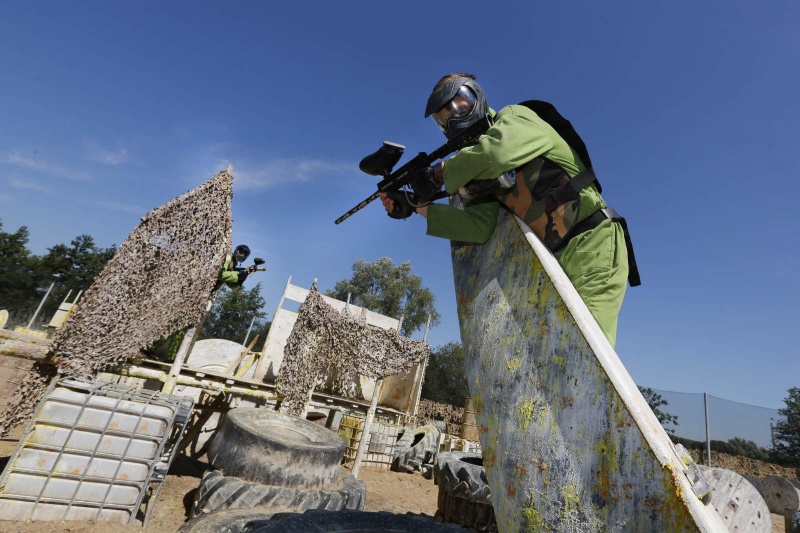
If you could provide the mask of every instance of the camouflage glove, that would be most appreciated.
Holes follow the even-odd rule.
[[[411,216],[416,210],[416,206],[417,200],[415,195],[401,190],[386,191],[386,196],[394,201],[394,205],[393,210],[387,213],[389,217],[396,219],[405,219]]]
[[[434,199],[441,191],[443,186],[443,174],[444,162],[440,162],[431,167],[426,167],[413,176],[410,181],[410,185],[419,201],[423,203],[428,203]]]

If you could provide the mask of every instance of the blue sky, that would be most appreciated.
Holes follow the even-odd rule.
[[[800,3],[780,0],[767,2],[415,2],[68,2],[4,2],[0,7],[0,105],[0,217],[7,232],[28,225],[35,254],[86,232],[102,247],[122,242],[143,214],[210,178],[229,163],[234,165],[234,242],[246,242],[270,267],[260,278],[271,316],[287,278],[307,288],[316,277],[322,290],[351,275],[352,262],[389,256],[397,262],[408,261],[436,295],[443,322],[427,338],[435,346],[459,338],[448,242],[425,236],[424,219],[390,220],[377,202],[337,227],[332,221],[374,191],[375,179],[358,172],[358,161],[387,139],[406,145],[409,154],[437,148],[445,139],[423,112],[430,89],[442,74],[459,70],[476,74],[494,108],[534,98],[552,101],[575,126],[588,145],[608,203],[628,218],[644,285],[628,292],[620,319],[617,350],[636,383],[662,390],[707,393],[726,399],[773,408],[782,407],[788,388],[800,385],[800,360],[797,356],[800,288],[795,271],[800,245],[797,234],[799,105]]]

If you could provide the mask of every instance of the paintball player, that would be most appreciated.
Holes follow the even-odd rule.
[[[223,283],[232,288],[242,286],[248,275],[254,271],[255,266],[244,268],[239,266],[245,262],[250,254],[250,250],[247,245],[241,244],[236,247],[232,253],[227,255],[221,272],[218,279],[217,290],[221,287]]]
[[[528,224],[555,256],[611,344],[615,344],[618,317],[629,277],[632,287],[640,284],[624,220],[604,202],[585,147],[575,131],[570,144],[561,135],[569,123],[556,113],[560,122],[555,127],[526,104],[505,106],[498,113],[488,107],[486,96],[472,74],[454,73],[443,77],[435,86],[427,102],[425,117],[431,116],[448,139],[488,114],[493,118],[492,126],[471,146],[462,149],[448,160],[439,162],[411,179],[412,195],[402,191],[381,192],[381,200],[390,217],[403,220],[415,212],[427,219],[427,234],[448,239],[481,244],[487,241],[494,230],[501,204]],[[443,188],[447,195],[458,193],[465,199],[463,210],[446,204],[428,202]]]

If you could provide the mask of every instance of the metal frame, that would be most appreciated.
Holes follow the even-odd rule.
[[[141,507],[146,491],[156,485],[147,502],[147,509],[142,524],[145,528],[153,510],[155,501],[160,491],[193,407],[194,399],[187,397],[179,397],[118,384],[72,378],[62,378],[51,382],[0,478],[0,502],[20,501],[33,503],[27,519],[31,519],[40,505],[65,506],[60,520],[66,520],[73,507],[96,509],[93,520],[97,520],[104,510],[128,511],[128,523],[133,522]],[[24,449],[40,450],[57,454],[50,472],[18,467],[17,462]],[[6,493],[7,482],[14,473],[45,478],[37,496]],[[79,407],[74,422],[61,422],[41,418],[42,411],[49,401]],[[37,427],[45,425],[68,430],[67,436],[60,445],[53,445],[28,442]],[[58,472],[57,467],[64,454],[89,458],[81,474]],[[139,492],[135,502],[129,505],[108,503],[114,486],[135,487]],[[51,483],[59,480],[78,481],[72,495],[63,499],[44,496]],[[85,483],[109,484],[101,501],[78,500],[77,496]],[[95,459],[119,461],[111,478],[88,475],[89,469]],[[123,461],[140,464],[148,469],[142,481],[133,481],[120,478]],[[93,450],[82,450],[66,447],[72,437],[78,432],[85,432],[98,438]],[[134,440],[154,443],[157,447],[151,458],[131,457],[129,453]],[[80,422],[87,408],[109,412],[104,428]],[[129,438],[122,453],[101,452],[100,447],[106,437]],[[135,417],[134,429],[130,431],[117,430],[111,426],[116,413]],[[163,434],[159,436],[138,432],[144,419],[159,421],[164,424]],[[63,388],[83,393],[82,401],[51,397],[56,388]],[[105,407],[91,402],[98,396],[116,400],[112,407]],[[152,406],[169,409],[170,416],[147,411]],[[141,409],[132,409],[122,406],[123,402],[141,404]]]

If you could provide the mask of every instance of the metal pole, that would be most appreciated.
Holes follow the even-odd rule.
[[[707,466],[711,468],[711,459],[710,432],[709,425],[708,402],[708,397],[707,393],[704,393],[705,419],[706,436]]]
[[[254,316],[251,321],[251,323],[249,327],[245,338],[243,344],[245,346],[247,346],[247,341],[248,339],[255,321],[256,317]]]
[[[55,284],[53,281],[49,287],[31,319],[27,326],[27,329],[30,329],[42,307],[45,301],[46,300]]]
[[[770,420],[770,429],[771,443],[771,447],[772,451],[775,451],[774,425],[773,424],[774,420],[775,419],[771,417]]]

